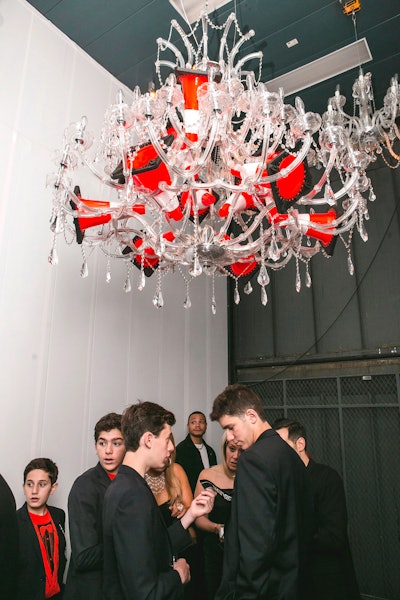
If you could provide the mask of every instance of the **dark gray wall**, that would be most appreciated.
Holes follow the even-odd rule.
[[[347,252],[339,239],[333,257],[327,260],[320,254],[310,261],[311,286],[308,290],[304,283],[304,265],[300,264],[302,288],[299,294],[295,290],[295,261],[291,262],[284,270],[271,274],[271,282],[267,289],[269,300],[265,308],[260,301],[260,288],[256,281],[252,281],[253,293],[247,296],[241,292],[241,302],[237,306],[230,299],[230,355],[231,381],[236,380],[237,368],[349,358],[395,356],[400,350],[400,313],[399,309],[400,291],[400,224],[399,219],[400,169],[392,170],[380,162],[369,172],[376,194],[376,202],[369,202],[370,220],[366,222],[369,239],[366,243],[362,241],[357,231],[354,231],[351,253],[356,273],[351,277],[347,267]]]

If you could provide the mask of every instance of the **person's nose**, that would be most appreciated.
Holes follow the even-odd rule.
[[[234,440],[234,435],[232,431],[230,430],[226,430],[226,437],[229,443],[230,442]]]
[[[113,445],[111,443],[106,445],[106,454],[112,454],[113,450]]]

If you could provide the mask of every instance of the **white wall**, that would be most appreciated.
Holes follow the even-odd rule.
[[[177,418],[174,435],[178,441],[184,436],[187,416],[194,408],[210,413],[213,398],[227,383],[226,285],[223,277],[216,281],[217,316],[211,314],[211,283],[204,277],[196,280],[191,292],[192,309],[183,309],[185,291],[181,279],[173,278],[164,284],[165,307],[159,310],[153,307],[154,282],[150,281],[143,292],[138,292],[134,283],[130,295],[123,292],[124,272],[114,265],[111,284],[105,284],[105,259],[91,256],[89,278],[80,279],[81,258],[78,246],[58,243],[59,266],[53,268],[47,263],[52,238],[48,227],[51,211],[51,188],[45,189],[46,175],[57,169],[50,161],[55,148],[60,148],[63,129],[86,113],[92,131],[99,131],[105,109],[121,86],[118,82],[23,0],[0,0],[0,398],[0,470],[14,491],[18,506],[23,502],[21,487],[23,468],[32,457],[49,456],[59,465],[61,482],[52,503],[65,508],[69,489],[76,476],[95,463],[93,447],[93,426],[108,411],[120,411],[138,399],[156,401],[174,411]],[[207,438],[218,450],[220,437],[219,425],[210,424]]]

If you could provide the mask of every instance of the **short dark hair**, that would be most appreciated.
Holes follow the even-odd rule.
[[[117,429],[121,431],[121,425],[122,415],[113,412],[107,414],[100,419],[96,424],[94,430],[94,438],[96,443],[97,443],[99,436],[102,431],[108,432],[114,429]]]
[[[194,410],[196,411],[193,411],[189,414],[188,419],[188,424],[192,415],[193,416],[195,414],[199,414],[203,416],[206,421],[206,416],[203,412],[199,410]]]
[[[247,409],[253,409],[258,415],[262,421],[266,421],[266,418],[263,406],[261,400],[257,394],[248,387],[242,384],[233,384],[228,386],[214,399],[213,408],[210,417],[212,421],[219,420],[223,415],[236,416],[240,416],[244,415]]]
[[[176,421],[174,414],[170,411],[155,403],[149,402],[143,402],[131,406],[126,409],[122,416],[122,426],[121,430],[124,438],[126,450],[135,452],[138,449],[140,440],[143,434],[148,431],[157,437],[164,428],[165,424],[173,426]]]
[[[52,460],[48,458],[35,458],[30,461],[24,470],[23,478],[23,483],[25,484],[28,474],[32,471],[38,469],[45,471],[49,476],[51,484],[52,485],[57,482],[58,474],[58,468],[56,464]]]
[[[306,430],[305,426],[298,421],[287,418],[279,418],[274,421],[272,425],[272,429],[278,430],[283,428],[287,428],[288,432],[288,439],[294,443],[301,437],[307,442],[307,437]]]

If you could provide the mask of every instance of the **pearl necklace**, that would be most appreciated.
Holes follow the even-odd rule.
[[[165,472],[163,472],[158,475],[152,476],[147,473],[145,473],[144,477],[146,482],[149,486],[154,495],[158,495],[164,491],[166,485],[165,478]]]

